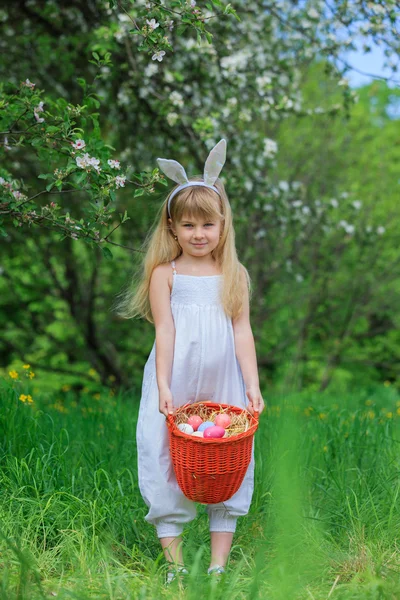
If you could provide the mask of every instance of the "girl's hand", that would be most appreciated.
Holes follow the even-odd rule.
[[[169,414],[173,414],[173,398],[171,390],[167,388],[159,391],[159,411],[167,417]]]
[[[257,410],[260,414],[264,410],[265,406],[259,387],[249,387],[246,391],[246,395],[249,401],[248,409],[252,414]]]

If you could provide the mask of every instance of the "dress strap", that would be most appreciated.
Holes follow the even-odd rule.
[[[175,265],[175,261],[173,260],[172,259],[171,263],[173,271],[173,274],[176,275],[177,273]]]

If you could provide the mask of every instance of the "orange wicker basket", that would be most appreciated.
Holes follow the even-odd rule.
[[[208,402],[202,402],[185,405],[177,409],[174,415],[168,415],[167,422],[169,433],[169,440],[170,452],[177,481],[182,491],[190,500],[205,504],[212,504],[225,501],[232,497],[239,488],[243,480],[251,459],[253,437],[258,425],[258,413],[252,414],[246,410],[231,405]],[[230,437],[215,439],[210,439],[191,436],[180,431],[175,422],[177,415],[184,410],[187,415],[196,414],[200,405],[210,414],[216,410],[228,409],[232,413],[246,413],[249,424],[247,431]]]

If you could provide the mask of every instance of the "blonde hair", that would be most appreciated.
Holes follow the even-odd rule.
[[[202,218],[206,220],[221,220],[222,235],[218,245],[212,252],[213,257],[219,266],[223,276],[223,283],[221,293],[221,302],[225,312],[229,317],[234,318],[240,314],[243,304],[241,278],[241,271],[245,273],[248,289],[251,294],[251,282],[247,270],[238,260],[235,243],[235,235],[230,204],[222,181],[218,178],[213,185],[218,189],[220,196],[214,191],[206,187],[194,186],[188,187],[180,191],[172,200],[170,210],[172,223],[179,223],[184,215],[190,218]],[[170,262],[180,256],[182,252],[179,243],[174,238],[168,219],[168,202],[172,189],[161,207],[157,216],[153,232],[150,232],[143,245],[145,256],[141,266],[141,275],[134,275],[128,289],[121,294],[115,308],[118,315],[124,318],[132,318],[140,316],[153,323],[149,298],[150,281],[153,271],[158,265]],[[191,180],[202,181],[202,176],[194,176]]]

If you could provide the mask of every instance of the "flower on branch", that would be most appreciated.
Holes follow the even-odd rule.
[[[147,25],[148,25],[152,32],[153,31],[160,26],[159,25],[159,24],[154,18],[149,21],[150,20],[146,20]]]
[[[93,157],[90,157],[88,153],[86,153],[82,156],[80,156],[76,158],[76,162],[78,167],[86,169],[90,167],[93,167],[98,173],[102,170],[99,166],[100,162],[100,160]]]
[[[36,84],[32,83],[27,77],[26,81],[21,83],[21,85],[25,85],[27,87],[31,89],[35,89],[34,88]]]
[[[162,50],[160,51],[155,52],[153,56],[152,55],[152,60],[158,60],[160,62],[162,61],[165,54],[166,54],[165,51]]]
[[[110,159],[107,161],[110,167],[116,169],[120,170],[120,162],[117,160],[112,160]]]
[[[74,142],[71,142],[71,144],[73,147],[74,148],[80,150],[78,149],[83,149],[86,145],[85,141],[82,139],[78,139]]]
[[[120,187],[125,187],[126,177],[127,176],[117,176],[115,179],[115,184],[117,188]]]

